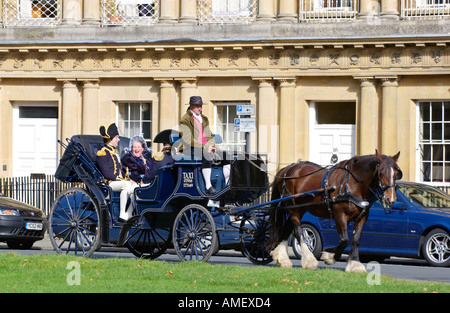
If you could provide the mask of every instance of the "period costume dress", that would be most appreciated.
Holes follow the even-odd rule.
[[[150,168],[151,154],[143,137],[139,135],[137,135],[131,138],[130,143],[129,149],[127,153],[123,158],[122,162],[124,167],[129,174],[130,179],[137,183],[143,183],[143,177],[149,172]],[[137,157],[133,154],[132,149],[134,142],[139,142],[143,148],[142,157]]]
[[[213,160],[213,156],[207,151],[211,147],[215,147],[215,143],[214,136],[211,132],[208,118],[202,114],[197,115],[189,107],[183,116],[180,121],[180,134],[183,144],[183,153],[193,155],[202,158],[202,172],[206,187],[206,193],[213,196],[217,191],[211,184],[210,178],[211,174],[211,168]],[[199,95],[190,97],[189,105],[203,105],[202,99]],[[226,182],[228,182],[230,165],[229,162],[223,167],[223,171]]]
[[[132,186],[122,167],[118,152],[116,148],[110,144],[111,141],[114,137],[119,135],[117,127],[114,122],[107,129],[105,126],[101,126],[99,130],[101,135],[105,142],[104,147],[97,152],[97,158],[96,163],[103,175],[106,183],[110,186],[113,191],[120,192],[120,214],[118,220],[121,221],[125,221],[132,216],[132,201],[129,208],[126,207],[128,199],[128,197],[132,196]]]

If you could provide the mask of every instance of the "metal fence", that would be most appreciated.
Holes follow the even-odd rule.
[[[421,18],[441,18],[445,16],[450,16],[450,0],[401,0],[401,17],[406,19]]]
[[[159,0],[101,0],[101,22],[102,26],[115,26],[138,25],[151,25],[158,22],[159,14],[160,16],[159,7]]]
[[[351,20],[356,19],[358,11],[358,0],[300,0],[299,9],[299,20],[305,22],[321,21],[320,22],[328,21]]]
[[[71,187],[80,186],[78,183],[63,183],[56,179],[53,175],[37,174],[33,174],[30,176],[22,177],[0,178],[0,193],[13,199],[18,200],[42,209],[47,216],[54,201],[60,192]]]
[[[3,0],[3,22],[4,26],[24,27],[35,26],[55,26],[61,23],[62,17],[62,0]]]
[[[199,24],[214,23],[218,23],[222,24],[227,23],[250,23],[256,20],[258,0],[222,0],[218,1],[210,0],[198,0],[198,5]]]

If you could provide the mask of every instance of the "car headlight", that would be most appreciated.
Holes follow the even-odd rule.
[[[0,215],[13,216],[20,216],[20,214],[18,210],[14,209],[1,209],[0,207]]]

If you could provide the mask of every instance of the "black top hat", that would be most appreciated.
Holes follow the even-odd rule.
[[[178,133],[178,131],[170,129],[166,129],[157,134],[154,139],[153,142],[157,143],[170,144],[171,144],[170,137],[171,134],[177,135]]]
[[[203,105],[202,98],[199,96],[191,96],[189,102],[189,104],[202,105]]]
[[[118,135],[119,135],[118,129],[115,123],[113,123],[109,125],[107,129],[103,125],[99,127],[100,134],[103,138],[108,140],[113,138]]]

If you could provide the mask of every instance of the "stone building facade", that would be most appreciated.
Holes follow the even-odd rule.
[[[325,165],[356,155],[371,154],[376,150],[392,155],[401,150],[400,164],[406,180],[444,182],[450,181],[450,7],[448,0],[350,0],[346,1],[266,0],[1,0],[0,57],[0,177],[27,175],[31,173],[53,172],[62,151],[55,142],[76,134],[97,134],[99,125],[116,122],[122,134],[130,137],[141,132],[149,142],[161,130],[176,127],[190,96],[199,94],[205,103],[204,112],[210,117],[215,131],[224,137],[223,149],[242,150],[247,146],[250,151],[267,154],[270,172],[300,159],[313,161]],[[247,136],[235,131],[238,105],[253,105],[256,129]]]

